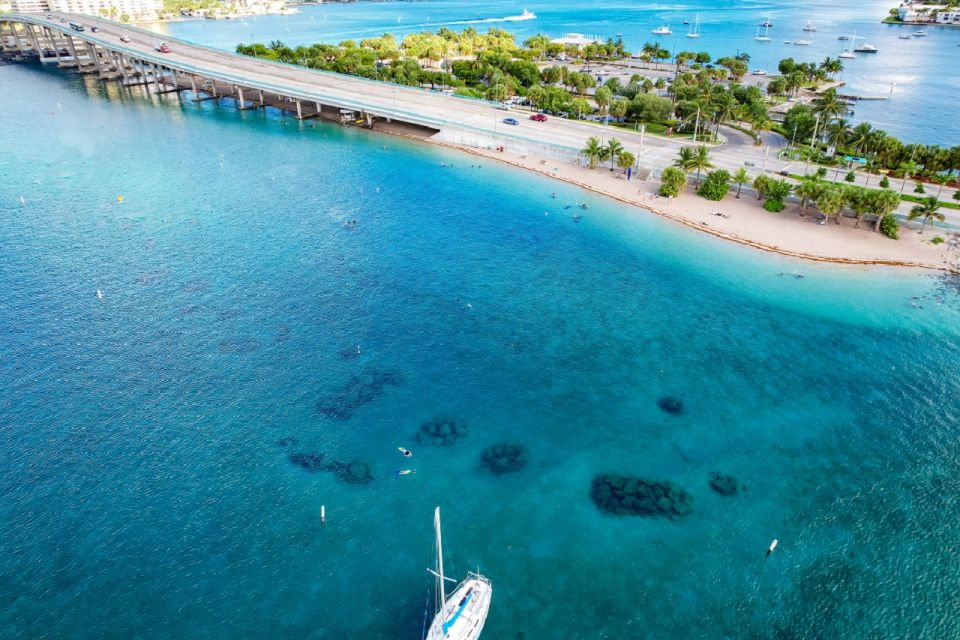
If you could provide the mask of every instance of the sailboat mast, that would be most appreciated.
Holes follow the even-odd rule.
[[[435,507],[435,526],[437,554],[437,563],[439,578],[440,600],[440,610],[442,616],[446,600],[445,593],[442,544],[441,535],[440,507]]]

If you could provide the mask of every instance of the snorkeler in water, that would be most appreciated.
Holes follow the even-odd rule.
[[[403,447],[398,447],[399,451],[403,454],[404,457],[408,458],[412,458],[413,456],[412,452],[408,450]]]
[[[400,476],[405,475],[415,474],[416,470],[407,469],[401,470],[397,469],[399,470],[395,470],[394,475],[395,473],[395,478],[399,478]]]

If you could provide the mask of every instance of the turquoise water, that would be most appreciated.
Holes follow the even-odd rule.
[[[432,508],[442,506],[448,573],[458,576],[477,566],[494,581],[494,599],[484,638],[956,638],[959,457],[956,452],[960,295],[956,282],[916,271],[812,264],[746,250],[560,184],[461,155],[366,132],[170,97],[160,100],[34,65],[0,66],[0,84],[14,97],[0,113],[0,284],[0,427],[0,638],[419,638],[430,581]],[[693,494],[693,514],[676,521],[602,515],[588,497],[592,477],[601,472],[673,481]],[[290,463],[291,453],[369,463],[372,481],[362,486]],[[526,446],[530,464],[518,473],[493,476],[480,465],[483,448],[503,440]],[[470,428],[467,436],[447,448],[417,444],[417,427],[435,416],[450,416]],[[707,486],[712,470],[733,475],[747,488],[727,498]],[[665,395],[683,398],[683,415],[666,415],[656,403]],[[570,216],[576,201],[591,205],[578,224]],[[771,539],[781,540],[776,553],[763,560]],[[393,478],[405,466],[417,474]]]
[[[240,20],[192,21],[154,25],[149,27],[182,38],[232,51],[239,42],[267,42],[277,39],[292,45],[360,39],[390,32],[397,34],[448,27],[460,30],[470,26],[482,31],[492,27],[506,28],[522,39],[543,32],[554,38],[571,31],[606,38],[621,34],[629,50],[638,51],[644,42],[657,39],[650,30],[666,24],[675,34],[659,40],[671,53],[684,50],[709,51],[715,58],[745,51],[752,55],[751,66],[775,73],[779,59],[791,56],[798,60],[819,62],[826,56],[836,57],[849,43],[837,39],[840,34],[854,35],[880,48],[878,54],[859,54],[855,60],[844,60],[845,70],[842,77],[851,93],[868,96],[890,96],[889,100],[859,102],[853,120],[869,122],[906,141],[953,146],[960,142],[960,122],[954,115],[953,100],[960,87],[960,69],[956,66],[960,42],[960,28],[929,26],[927,38],[900,40],[898,36],[915,31],[916,27],[880,23],[895,3],[888,0],[858,0],[846,3],[818,0],[745,1],[741,0],[693,0],[679,4],[651,3],[626,3],[619,0],[598,0],[586,3],[560,3],[543,0],[422,0],[415,2],[366,2],[300,7],[301,13],[293,16],[267,16]],[[754,42],[757,25],[768,18],[772,21],[771,42]],[[692,25],[699,14],[702,37],[696,40],[686,38],[685,19]],[[537,19],[518,21],[506,19],[520,15],[525,4]],[[812,40],[811,46],[797,46],[784,43],[802,38]],[[818,32],[805,34],[801,27],[811,19]]]

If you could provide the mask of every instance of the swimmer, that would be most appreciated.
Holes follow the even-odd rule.
[[[400,476],[405,475],[415,474],[416,470],[407,469],[401,470],[397,469],[399,470],[395,470],[394,475],[395,473],[395,478],[399,478]]]
[[[404,457],[408,458],[412,458],[413,456],[412,452],[408,450],[403,447],[398,447],[398,450],[402,453]]]

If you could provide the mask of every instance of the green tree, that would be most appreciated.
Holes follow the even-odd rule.
[[[752,184],[757,194],[757,199],[760,200],[765,197],[767,185],[773,180],[764,174],[759,174],[754,180]]]
[[[846,188],[846,198],[849,206],[855,214],[856,218],[855,228],[858,228],[864,215],[872,210],[872,200],[870,191],[862,187],[851,185]],[[836,222],[839,224],[839,217]]]
[[[913,207],[908,215],[908,220],[914,220],[918,218],[923,218],[923,222],[919,233],[922,234],[928,220],[933,219],[938,222],[944,222],[945,216],[940,210],[941,204],[936,197],[928,197],[921,203]]]
[[[610,171],[614,169],[614,164],[617,160],[619,156],[624,150],[623,145],[615,138],[611,138],[606,145],[607,152],[611,161]]]
[[[925,188],[923,184],[924,183],[919,182],[915,182],[914,193],[919,194],[925,194]]]
[[[821,212],[826,216],[829,221],[830,216],[835,216],[838,225],[841,212],[847,203],[845,191],[841,187],[834,185],[830,185],[821,193],[817,201],[817,205]]]
[[[723,200],[729,189],[730,174],[725,170],[721,169],[710,172],[698,189],[698,194],[709,200],[718,201]]]
[[[795,188],[796,195],[801,198],[800,209],[800,215],[804,217],[807,205],[812,200],[816,200],[823,191],[823,186],[820,181],[813,177],[805,177]]]
[[[634,154],[628,151],[621,151],[618,155],[617,164],[619,168],[623,170],[624,173],[626,173],[627,169],[633,166],[636,161]]]
[[[580,151],[587,158],[589,163],[589,168],[594,169],[602,151],[603,146],[598,137],[594,136],[588,139],[585,147]]]
[[[887,189],[877,191],[871,191],[870,195],[871,211],[876,215],[875,230],[879,228],[880,223],[885,216],[890,215],[898,208],[901,202],[901,196],[894,191]]]
[[[849,171],[848,171],[845,177],[845,181],[849,183],[854,183],[856,178],[855,172],[851,170]]]
[[[952,177],[949,173],[938,173],[932,178],[935,183],[939,185],[939,187],[936,198],[939,199],[942,193],[943,189],[950,181]]]
[[[601,113],[605,113],[613,98],[613,94],[610,89],[604,86],[600,86],[595,92],[594,99],[599,108]]]
[[[782,180],[771,180],[765,185],[764,192],[766,199],[764,203],[764,208],[769,211],[774,212],[782,211],[785,207],[784,200],[788,197],[794,187],[786,181]]]
[[[898,234],[899,225],[895,217],[891,214],[887,214],[882,217],[879,222],[879,229],[884,235],[893,239],[899,239],[899,232]]]
[[[685,185],[687,178],[685,173],[681,169],[674,167],[668,167],[663,170],[661,178],[661,186],[659,192],[660,195],[666,197],[677,197]]]
[[[739,199],[740,197],[743,184],[749,181],[749,176],[744,167],[740,167],[733,176],[733,181],[737,183],[738,187],[737,192],[735,198]]]
[[[879,182],[879,186],[883,189],[889,189],[890,185],[888,177],[884,175]]]
[[[610,115],[619,120],[623,118],[627,113],[629,102],[624,99],[614,99],[609,108]]]

